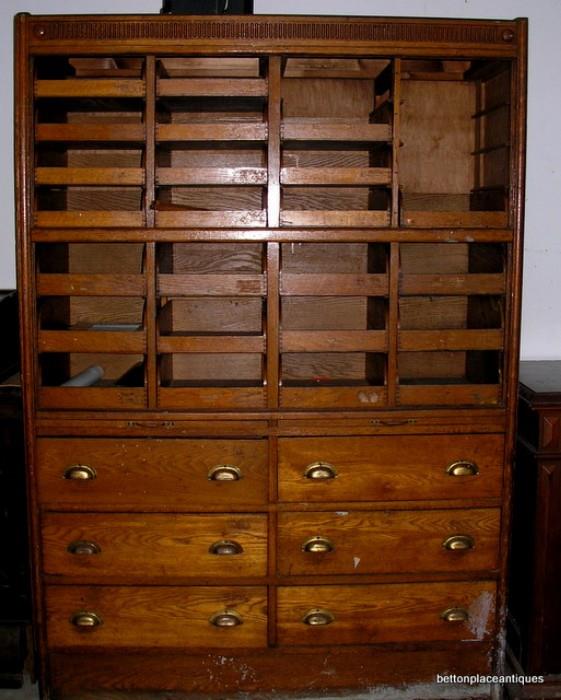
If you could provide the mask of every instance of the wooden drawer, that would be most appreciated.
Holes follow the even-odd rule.
[[[340,438],[280,438],[279,443],[279,497],[281,501],[310,502],[424,500],[499,497],[501,492],[504,439],[502,435],[481,434],[477,435],[413,435]],[[460,461],[472,464],[475,475],[452,476],[448,470]],[[318,463],[329,465],[327,471],[321,466],[314,474],[323,478],[311,478]],[[458,470],[466,472],[465,465],[459,465]]]
[[[496,584],[492,582],[449,582],[441,583],[365,585],[348,587],[338,586],[281,587],[278,591],[278,639],[280,644],[293,645],[361,644],[391,642],[470,641],[480,641],[490,636],[494,628],[495,594]],[[445,619],[445,615],[460,618],[456,620]]]
[[[266,587],[111,587],[51,586],[46,588],[47,639],[51,648],[93,647],[166,648],[218,648],[262,647],[267,645]],[[236,625],[217,626],[211,622],[213,616],[222,613],[229,615],[228,620],[236,620]],[[94,624],[85,614],[96,615],[98,623]],[[80,614],[83,626],[76,626]]]
[[[129,581],[134,584],[140,581],[172,578],[186,579],[190,577],[221,578],[232,577],[265,576],[267,567],[267,517],[263,515],[168,515],[150,514],[142,515],[50,513],[44,516],[42,531],[44,572],[52,575],[83,578],[91,582]]]
[[[233,504],[264,504],[268,494],[267,445],[266,440],[220,440],[174,439],[163,440],[42,438],[37,441],[37,459],[40,503],[60,507],[80,505],[86,508],[98,505],[121,507],[160,508],[166,510],[192,505]],[[211,480],[208,473],[219,465],[234,466],[240,473],[230,470],[230,474],[240,478],[229,480]],[[64,476],[73,465],[84,465],[92,469],[95,479],[71,479]]]
[[[498,566],[500,511],[492,509],[461,510],[352,512],[341,511],[331,512],[281,513],[279,517],[279,572],[283,575],[361,574],[380,573],[469,571],[491,570]]]

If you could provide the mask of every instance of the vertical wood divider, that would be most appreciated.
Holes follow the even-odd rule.
[[[154,409],[157,405],[158,396],[157,375],[157,330],[156,269],[156,244],[149,241],[146,245],[145,268],[146,290],[146,370],[148,393],[148,407]],[[144,199],[145,219],[147,228],[153,228],[155,223],[155,213],[153,207],[153,203],[155,199],[155,158],[156,104],[156,64],[154,56],[147,56],[145,70],[146,97],[145,112],[145,128],[146,132],[144,165],[145,169],[145,192]]]
[[[388,330],[387,385],[387,400],[388,406],[393,407],[397,402],[398,367],[397,362],[399,310],[399,243],[393,242],[390,247],[389,269]],[[392,146],[392,198],[391,227],[396,230],[400,225],[399,170],[400,132],[401,100],[401,58],[394,58],[393,83],[392,87],[393,97]]]
[[[387,382],[387,400],[388,406],[392,407],[396,405],[397,400],[398,367],[397,360],[398,351],[399,295],[399,275],[400,271],[399,258],[399,243],[393,241],[390,247],[389,270],[389,282],[388,339]]]
[[[391,223],[392,228],[399,228],[399,162],[400,138],[401,95],[401,58],[394,58],[393,87],[392,85],[393,98],[392,146],[392,200]]]
[[[280,168],[281,154],[280,150],[281,128],[281,58],[277,56],[270,56],[268,70],[268,104],[267,111],[268,145],[267,159],[268,167],[267,208],[267,220],[269,228],[277,228],[280,224]]]
[[[281,57],[271,55],[268,66],[268,149],[267,153],[268,175],[267,202],[267,219],[269,228],[277,228],[280,224],[280,161],[281,95]],[[280,288],[280,249],[278,243],[267,243],[267,392],[269,408],[277,408],[279,401],[279,362]]]
[[[277,574],[277,548],[278,516],[276,507],[269,509],[268,518],[268,568],[267,572],[270,583],[268,587],[268,637],[270,646],[275,646],[277,642],[277,587],[274,582]],[[269,427],[268,450],[269,474],[269,504],[277,504],[278,498],[278,421],[270,421]]]

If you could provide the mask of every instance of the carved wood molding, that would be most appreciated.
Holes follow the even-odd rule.
[[[157,18],[141,20],[123,19],[98,19],[85,21],[81,19],[36,21],[31,23],[31,34],[35,39],[55,41],[66,40],[80,41],[97,40],[105,41],[138,40],[214,40],[314,41],[415,42],[440,42],[466,44],[507,44],[513,42],[515,34],[511,23],[455,23],[411,21],[378,21],[360,20],[344,21],[319,19],[291,20],[268,19],[261,17],[253,19],[163,19]]]

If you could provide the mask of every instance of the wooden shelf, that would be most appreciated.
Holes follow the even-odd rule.
[[[35,137],[38,142],[48,141],[57,142],[139,142],[145,141],[145,126],[141,124],[112,124],[90,123],[70,124],[64,123],[60,124],[38,123],[35,129]]]
[[[146,389],[133,387],[90,387],[86,388],[72,387],[41,387],[38,393],[38,399],[39,407],[43,409],[70,409],[74,410],[109,409],[128,410],[145,408],[147,404],[147,396]]]
[[[389,212],[383,211],[355,211],[307,210],[281,210],[280,217],[281,226],[324,227],[385,227],[390,225],[390,217]]]
[[[286,167],[281,169],[280,180],[282,185],[346,185],[356,187],[363,185],[391,185],[391,168],[367,168],[351,167],[347,168],[315,167]]]
[[[424,385],[400,385],[397,390],[398,404],[404,406],[460,406],[499,405],[501,401],[501,387],[497,385],[475,384],[459,384],[455,385],[445,384],[438,384],[432,385],[428,383]]]
[[[269,91],[266,79],[216,78],[165,78],[157,80],[157,96],[197,97],[202,96],[227,97],[265,97]]]
[[[157,291],[161,296],[262,296],[266,294],[266,277],[262,275],[240,274],[158,274]]]
[[[266,339],[264,335],[249,335],[221,334],[194,335],[181,334],[165,335],[160,335],[157,340],[158,353],[266,353]]]
[[[406,227],[433,228],[446,228],[450,227],[467,228],[482,228],[487,227],[501,229],[507,228],[508,224],[508,213],[499,211],[422,211],[402,210],[401,215],[401,225]]]
[[[146,353],[146,331],[127,332],[109,331],[79,330],[69,329],[64,331],[44,330],[39,331],[38,338],[38,352],[94,353],[104,353],[123,354]]]
[[[141,297],[146,294],[146,278],[140,274],[84,274],[50,273],[37,275],[37,293],[41,296],[108,296]]]
[[[444,295],[460,295],[503,294],[505,290],[505,276],[501,273],[494,274],[478,273],[468,274],[401,274],[399,288],[400,294],[411,295],[435,294]]]
[[[157,227],[170,228],[178,227],[195,228],[229,227],[246,228],[262,227],[266,226],[266,212],[262,210],[250,211],[246,210],[234,211],[192,211],[156,211],[155,221]]]
[[[156,141],[161,142],[178,142],[201,141],[205,142],[228,141],[252,141],[259,142],[267,140],[268,132],[267,125],[263,123],[194,123],[190,124],[156,124]]]
[[[388,336],[385,330],[367,330],[363,331],[353,330],[338,331],[334,330],[294,331],[282,330],[280,334],[280,348],[281,352],[307,353],[312,352],[386,352],[388,347]]]
[[[281,272],[280,285],[280,293],[285,296],[387,296],[389,289],[389,280],[386,274],[365,274],[361,275],[345,274],[296,274]]]
[[[246,185],[251,186],[267,184],[267,169],[260,167],[176,167],[161,167],[156,169],[156,185]]]
[[[103,168],[81,167],[36,167],[35,172],[35,184],[40,185],[117,185],[121,186],[132,185],[143,185],[145,180],[145,172],[143,168]]]
[[[366,384],[354,386],[326,386],[304,387],[280,387],[280,406],[284,409],[300,409],[304,408],[317,409],[355,409],[368,410],[384,408],[387,402],[387,392],[385,387],[378,387]]]
[[[145,214],[141,211],[103,211],[96,210],[92,211],[36,211],[34,224],[38,227],[52,228],[65,227],[71,228],[78,227],[90,228],[95,227],[139,227],[145,225]]]
[[[159,386],[158,391],[158,407],[165,409],[193,410],[193,408],[208,409],[264,409],[266,405],[266,390],[261,387],[245,387],[233,388],[218,386],[210,388],[206,387],[193,387],[177,386],[167,387]]]
[[[468,330],[400,330],[398,336],[398,349],[404,351],[429,351],[433,350],[444,351],[469,350],[485,350],[504,349],[504,332],[500,330],[476,329]]]
[[[285,118],[281,124],[281,138],[286,141],[325,141],[348,142],[386,142],[391,141],[392,135],[390,126],[386,124],[373,124],[361,122],[353,123],[351,119],[336,121],[310,118],[306,119],[295,118],[291,119]]]
[[[143,98],[146,93],[145,81],[138,79],[122,79],[110,78],[88,79],[83,78],[77,79],[70,78],[61,80],[35,80],[35,98],[69,98],[76,97],[89,99],[98,97],[133,98]]]

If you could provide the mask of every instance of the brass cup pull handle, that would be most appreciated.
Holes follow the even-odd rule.
[[[302,551],[309,553],[326,553],[334,551],[335,548],[333,542],[329,538],[318,535],[308,538],[302,545]]]
[[[327,462],[317,461],[310,464],[305,468],[304,475],[307,479],[318,481],[323,481],[333,479],[337,476],[337,472],[334,466]]]
[[[311,609],[306,613],[302,619],[303,623],[309,626],[325,626],[331,624],[335,619],[334,615],[329,610],[323,609]]]
[[[103,624],[102,618],[96,612],[82,611],[78,611],[72,615],[70,622],[77,628],[84,630],[91,630]]]
[[[67,548],[67,551],[75,555],[96,555],[101,553],[101,548],[97,543],[89,541],[85,541],[79,540],[70,543]]]
[[[465,460],[459,460],[449,465],[446,469],[447,474],[454,477],[458,477],[473,476],[479,474],[479,469],[477,465],[473,462]]]
[[[474,548],[475,544],[475,540],[471,536],[467,535],[454,535],[447,538],[443,541],[442,546],[446,549],[450,551],[464,551],[469,550]]]
[[[64,471],[64,479],[71,480],[95,480],[97,475],[95,469],[87,465],[81,465],[77,464],[69,467]]]
[[[441,617],[443,620],[449,623],[460,623],[465,622],[469,619],[469,615],[468,611],[463,608],[458,607],[456,608],[450,608],[442,612]]]
[[[242,477],[242,471],[236,466],[228,464],[219,464],[210,469],[208,475],[208,479],[214,481],[239,481]]]
[[[213,614],[209,620],[210,624],[219,628],[229,628],[238,626],[243,624],[243,619],[235,610],[225,610],[220,612]]]
[[[221,556],[237,555],[243,553],[243,547],[237,542],[229,540],[222,540],[214,543],[210,546],[209,551],[211,554]]]

